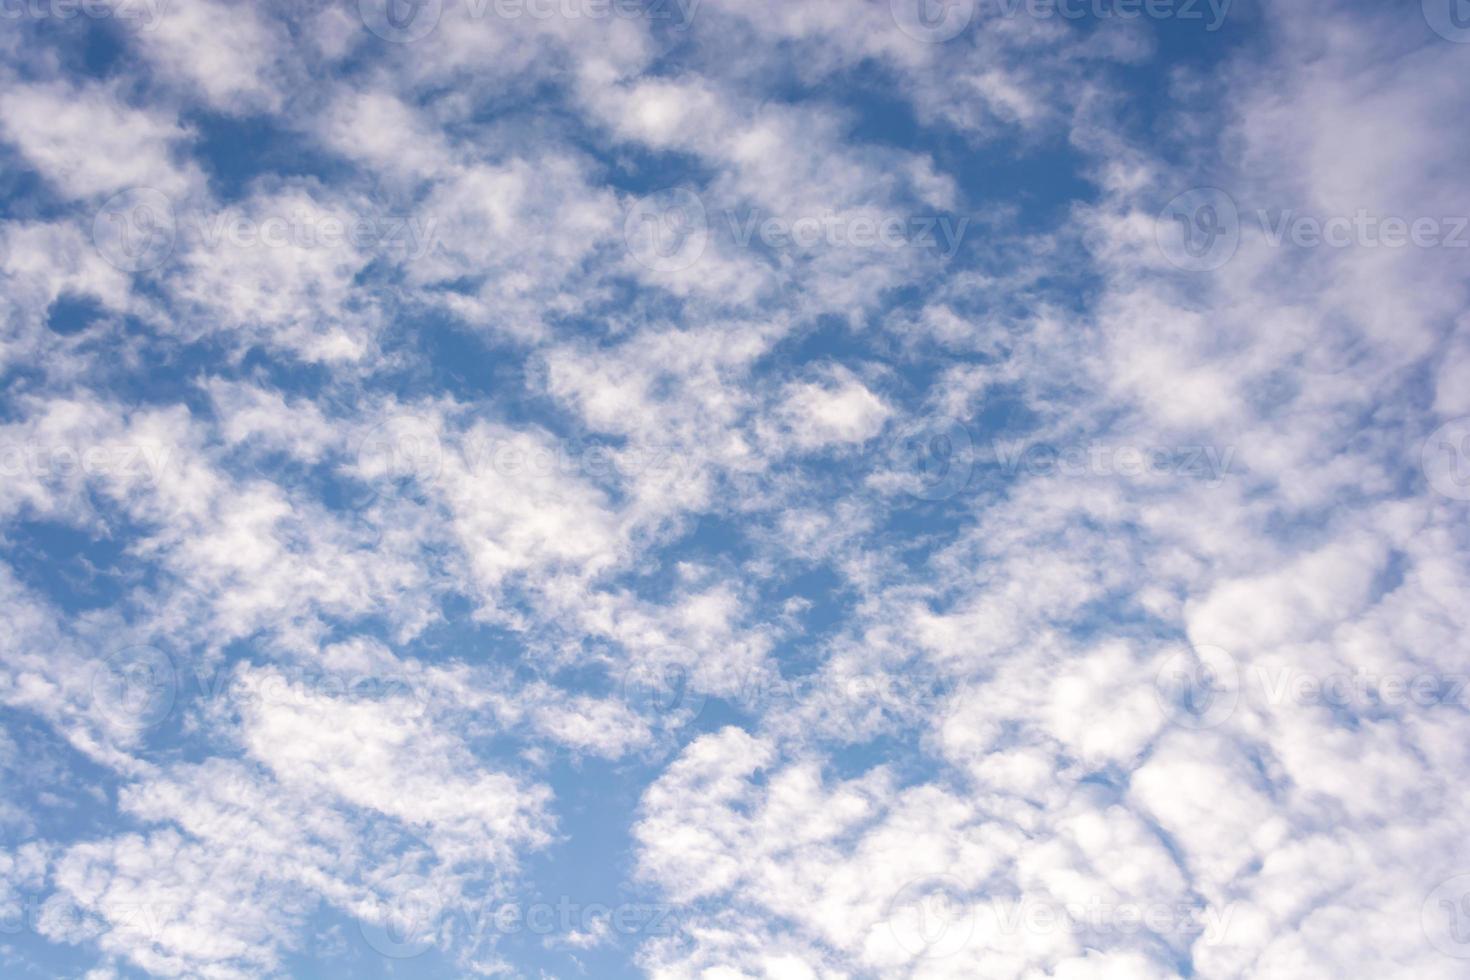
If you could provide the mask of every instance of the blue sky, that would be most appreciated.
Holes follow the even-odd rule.
[[[380,0],[226,4],[215,0],[0,1],[0,600],[0,973],[20,977],[988,978],[1463,977],[1470,955],[1466,586],[1470,583],[1469,190],[1463,178],[1470,7],[1461,0],[1293,0]]]

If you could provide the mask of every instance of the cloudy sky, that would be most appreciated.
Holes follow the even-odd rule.
[[[1470,1],[1406,0],[0,0],[0,974],[25,978],[989,978],[1463,978],[1470,969],[1470,222]]]

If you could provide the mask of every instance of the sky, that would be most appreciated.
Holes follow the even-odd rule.
[[[1320,978],[1464,978],[1470,969],[1470,181],[1470,1],[1411,0],[0,0],[0,975],[21,978],[655,978],[661,980]]]

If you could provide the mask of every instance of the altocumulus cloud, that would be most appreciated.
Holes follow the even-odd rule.
[[[0,1],[0,646],[0,963],[6,976],[868,978],[1462,977],[1470,966],[1470,616],[1470,308],[1467,303],[1470,10],[1462,1],[1061,2],[745,0],[251,0]]]

